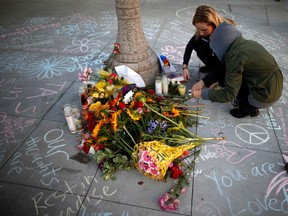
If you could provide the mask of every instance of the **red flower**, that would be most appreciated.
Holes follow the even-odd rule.
[[[117,75],[113,73],[111,75],[110,73],[110,78],[111,76],[114,80],[117,76]]]
[[[138,110],[138,108],[143,108],[144,105],[143,102],[137,101],[135,102],[135,106]]]
[[[95,151],[98,151],[106,148],[105,147],[103,144],[96,144],[94,147]]]
[[[166,59],[163,60],[164,66],[169,66],[170,64],[170,62]]]
[[[148,94],[155,95],[155,90],[153,89],[148,89],[147,92]]]
[[[107,159],[108,158],[104,158],[98,165],[98,167],[100,170],[104,170],[103,169],[104,164]]]
[[[187,151],[184,151],[182,155],[181,154],[180,158],[183,158],[189,155],[190,154],[189,151],[185,150]]]
[[[82,149],[87,155],[89,153],[90,147],[90,146],[84,144],[82,148]]]
[[[116,54],[120,53],[120,44],[118,43],[114,43],[114,48],[113,53]]]
[[[110,101],[109,102],[110,110],[111,108],[115,108],[115,107],[118,101],[115,97],[114,99],[113,99]]]
[[[122,109],[126,108],[126,104],[123,102],[119,102],[118,107],[120,108],[118,109],[124,110]]]
[[[170,170],[170,177],[174,179],[178,179],[183,173],[183,172],[180,168],[179,164],[175,164],[177,165],[171,167]]]
[[[113,84],[113,80],[109,79],[106,81],[109,82],[111,84]]]
[[[95,127],[97,122],[96,121],[94,117],[94,116],[93,112],[89,112],[88,114],[87,121],[87,129],[91,132],[93,131]]]

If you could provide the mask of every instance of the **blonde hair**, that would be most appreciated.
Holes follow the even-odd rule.
[[[231,19],[222,17],[221,17],[214,8],[206,5],[202,5],[198,7],[197,8],[194,15],[192,20],[192,24],[195,26],[196,23],[198,23],[202,22],[207,24],[211,26],[215,29],[220,23],[225,22],[235,25],[237,24]],[[200,33],[197,29],[196,34],[196,38],[197,40],[200,36]]]

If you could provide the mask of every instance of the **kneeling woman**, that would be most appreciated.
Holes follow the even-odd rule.
[[[225,80],[224,85],[222,88],[216,90],[210,89],[192,90],[192,95],[197,98],[207,99],[213,102],[219,102],[223,103],[232,101],[236,99],[238,103],[238,107],[230,111],[231,115],[237,118],[242,118],[250,115],[251,117],[256,116],[259,114],[258,108],[267,108],[273,105],[281,97],[283,86],[283,75],[273,56],[261,45],[255,41],[244,39],[240,31],[233,25],[223,22],[214,31],[210,40],[210,45],[220,61],[225,65],[226,70],[224,80]]]

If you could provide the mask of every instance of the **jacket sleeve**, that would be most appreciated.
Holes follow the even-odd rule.
[[[192,38],[190,40],[186,46],[183,59],[183,64],[189,65],[187,64],[189,63],[192,53],[193,49],[195,48],[196,40],[196,35],[194,34]]]
[[[225,76],[226,71],[225,64],[219,62],[217,65],[215,65],[211,72],[206,75],[202,80],[204,83],[206,87],[208,87],[214,83],[217,82],[221,85],[219,86],[224,86]]]
[[[242,58],[238,55],[233,54],[235,55],[227,55],[225,59],[226,74],[225,75],[225,83],[224,87],[218,90],[209,90],[207,95],[209,100],[213,102],[217,102],[224,103],[229,102],[235,99],[242,84],[244,63],[245,64]]]

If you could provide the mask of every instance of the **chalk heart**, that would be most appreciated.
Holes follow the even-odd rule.
[[[233,142],[225,142],[224,144],[223,142],[223,147],[226,151],[230,153],[230,154],[227,159],[228,162],[232,164],[238,164],[245,160],[245,159],[249,157],[255,153],[257,152],[249,149],[244,148],[240,145],[237,144]],[[237,147],[237,152],[235,152],[235,146],[239,147],[238,149]]]

